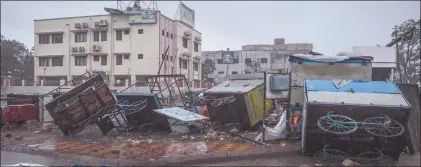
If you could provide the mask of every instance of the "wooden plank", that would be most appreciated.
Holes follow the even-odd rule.
[[[397,83],[397,87],[398,86],[405,97],[410,104],[412,108],[411,109],[409,121],[407,127],[408,132],[409,147],[410,152],[413,154],[420,151],[420,102],[420,98],[419,89],[417,84],[405,84]]]

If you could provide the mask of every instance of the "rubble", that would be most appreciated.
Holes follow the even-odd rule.
[[[18,140],[22,140],[22,137],[21,136],[17,136],[13,139]]]
[[[50,131],[54,128],[54,124],[52,123],[44,123],[41,128],[42,131],[45,132]]]
[[[345,159],[342,163],[343,166],[356,166],[361,165],[357,162],[353,161],[349,159]]]
[[[5,137],[10,138],[12,136],[11,133],[6,133]]]

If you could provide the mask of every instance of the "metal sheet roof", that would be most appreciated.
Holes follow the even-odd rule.
[[[205,92],[214,93],[244,93],[249,91],[257,87],[258,86],[263,84],[263,79],[258,79],[260,80],[229,80],[225,81],[210,89]]]
[[[337,104],[360,105],[382,106],[401,107],[410,107],[405,98],[400,94],[390,94],[378,93],[356,92],[355,93],[349,92],[340,92],[318,91],[307,91],[306,94],[308,103]]]
[[[337,92],[350,92],[352,88],[353,93],[354,92],[367,93],[382,93],[401,94],[400,90],[399,89],[393,82],[383,81],[366,81],[354,80],[348,83],[342,87],[338,88],[335,86],[334,81],[330,80],[305,80],[305,86],[307,91],[316,91]]]

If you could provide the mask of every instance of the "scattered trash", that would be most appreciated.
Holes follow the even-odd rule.
[[[32,145],[27,145],[28,147],[37,148],[39,147],[39,144],[36,144]]]
[[[229,131],[231,133],[238,133],[240,131],[238,129],[234,127],[234,128]]]
[[[224,138],[222,137],[220,137],[219,140],[224,140]]]
[[[5,137],[10,138],[12,136],[11,133],[7,133],[5,136]]]
[[[190,135],[190,140],[195,140],[195,137],[191,136]]]
[[[147,141],[149,144],[153,142],[153,139],[149,139],[151,138],[147,139]]]
[[[184,135],[184,137],[183,135],[181,139],[183,140],[187,140],[189,137],[186,135]]]
[[[281,146],[285,146],[284,142],[282,145],[281,143]]]
[[[283,112],[283,113],[279,121],[274,128],[264,126],[265,132],[265,140],[270,140],[283,139],[287,136],[285,135],[286,127],[286,113],[288,112]],[[255,139],[257,141],[259,141],[262,137],[263,136],[261,132]]]
[[[35,134],[37,134],[42,132],[42,130],[38,130],[33,132]]]
[[[307,165],[301,165],[298,167],[310,167]]]
[[[13,139],[18,140],[22,140],[22,137],[21,136],[17,136]]]
[[[316,164],[313,165],[315,166],[324,166],[321,164],[316,163]]]
[[[119,154],[120,152],[120,150],[118,150],[114,149],[116,150],[111,150],[111,153],[114,154]]]
[[[357,162],[353,161],[349,159],[345,159],[342,163],[343,166],[356,166],[361,165]]]
[[[215,132],[211,133],[207,133],[207,134],[206,138],[213,141],[217,140],[217,133]]]

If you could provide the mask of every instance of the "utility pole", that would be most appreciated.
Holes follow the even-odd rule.
[[[396,51],[396,59],[397,69],[399,76],[400,79],[399,79],[402,84],[403,82],[403,80],[401,72],[401,65],[399,59],[399,53],[398,46],[399,42],[397,42],[395,43]],[[395,39],[396,39],[400,38],[398,36],[398,31],[397,33],[398,28],[395,27],[394,29],[396,33],[393,35],[395,35]]]

